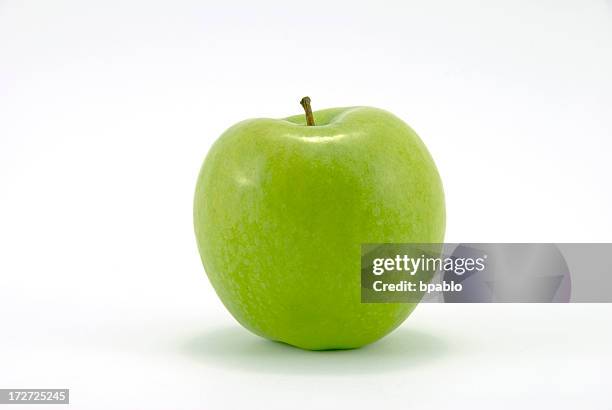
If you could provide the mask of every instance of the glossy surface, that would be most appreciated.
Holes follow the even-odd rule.
[[[242,325],[261,336],[307,349],[338,349],[359,347],[379,339],[403,322],[414,308],[414,304],[360,304],[360,244],[383,242],[443,242],[445,222],[444,196],[438,172],[426,148],[414,131],[392,114],[378,109],[362,107],[323,110],[314,113],[317,126],[306,127],[303,114],[285,120],[255,119],[239,123],[227,130],[212,147],[205,161],[198,179],[194,207],[195,232],[204,267],[218,295],[232,314]]]

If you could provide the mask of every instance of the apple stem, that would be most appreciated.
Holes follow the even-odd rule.
[[[300,103],[304,109],[306,118],[307,126],[315,126],[315,123],[310,103],[311,103],[311,101],[310,97],[306,96],[306,97],[301,98]]]

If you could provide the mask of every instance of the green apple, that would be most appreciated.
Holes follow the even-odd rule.
[[[435,243],[443,241],[445,226],[445,208],[442,184],[434,162],[420,138],[407,124],[385,110],[367,107],[332,108],[311,113],[308,97],[301,101],[308,114],[281,119],[250,119],[232,126],[214,143],[205,160],[198,178],[194,204],[195,231],[202,262],[214,289],[231,314],[247,329],[265,338],[312,350],[357,348],[380,339],[402,323],[413,310],[416,304],[400,303],[360,303],[360,244],[365,243]]]

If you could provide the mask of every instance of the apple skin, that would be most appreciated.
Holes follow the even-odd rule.
[[[443,188],[437,169],[424,144],[413,130],[396,116],[379,109],[366,107],[330,108],[314,112],[316,126],[306,126],[304,115],[280,119],[254,119],[241,122],[228,129],[212,146],[200,171],[194,200],[194,226],[199,250],[205,270],[220,299],[238,322],[257,335],[309,350],[347,349],[360,347],[380,339],[402,323],[417,304],[384,303],[370,304],[360,302],[360,244],[365,243],[443,243],[445,224],[445,210]]]

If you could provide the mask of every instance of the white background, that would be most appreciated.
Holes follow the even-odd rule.
[[[612,305],[421,305],[399,330],[375,345],[348,352],[306,352],[259,339],[239,327],[218,301],[202,270],[192,230],[192,197],[197,173],[209,145],[231,124],[248,117],[282,117],[300,112],[299,97],[310,94],[315,108],[367,104],[387,109],[406,120],[424,139],[438,165],[447,192],[448,242],[610,242],[612,198],[612,1],[450,1],[214,1],[34,1],[0,0],[0,388],[70,388],[73,409],[361,408],[506,408],[609,409],[612,359]]]

